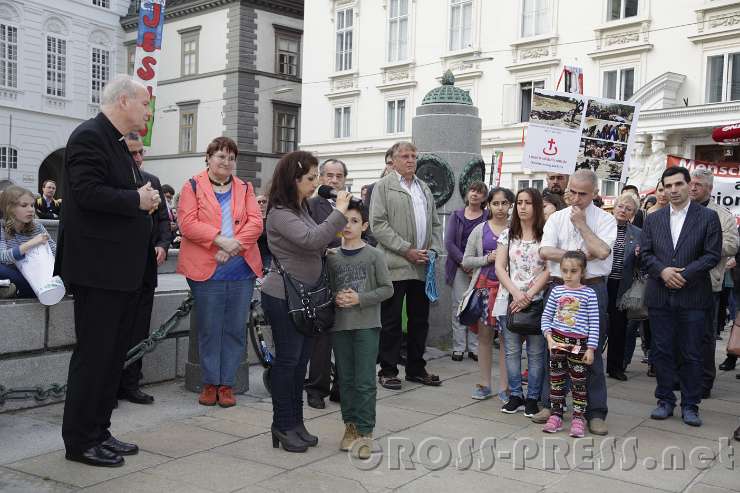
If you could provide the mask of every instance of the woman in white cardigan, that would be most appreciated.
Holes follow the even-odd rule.
[[[503,188],[493,188],[488,197],[489,219],[474,228],[469,237],[462,262],[464,268],[474,270],[469,289],[487,289],[486,308],[478,324],[478,362],[482,383],[476,384],[471,398],[481,400],[491,397],[492,344],[494,331],[499,329],[500,325],[493,310],[499,287],[495,269],[496,249],[499,235],[508,228],[508,216],[514,201],[514,195],[510,190]],[[502,332],[499,331],[500,340],[498,396],[505,403],[508,399],[508,383],[506,371]]]

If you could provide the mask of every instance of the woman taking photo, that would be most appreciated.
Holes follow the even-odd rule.
[[[475,181],[470,185],[466,197],[466,207],[453,212],[449,217],[445,234],[445,244],[448,254],[445,266],[446,283],[451,287],[453,313],[452,318],[453,352],[451,357],[453,361],[462,361],[466,351],[470,358],[477,361],[477,348],[478,344],[477,335],[471,331],[457,320],[457,308],[461,298],[470,284],[472,270],[465,268],[461,265],[469,236],[472,230],[487,219],[487,211],[483,208],[483,204],[487,197],[488,189],[482,181]]]
[[[607,281],[608,303],[607,311],[609,320],[608,329],[607,373],[609,377],[622,381],[626,381],[627,377],[625,373],[625,351],[628,323],[626,312],[617,308],[617,302],[626,291],[631,287],[635,272],[638,268],[639,241],[642,230],[630,223],[639,207],[639,201],[632,193],[624,193],[617,199],[613,214],[617,222],[617,238],[613,246],[613,260],[612,269]]]
[[[502,317],[497,317],[492,313],[499,287],[494,264],[497,254],[497,243],[500,235],[508,226],[508,213],[515,197],[510,190],[496,187],[490,191],[487,202],[489,219],[475,227],[469,237],[462,263],[465,269],[475,269],[468,289],[486,289],[488,292],[486,308],[478,324],[478,361],[481,378],[481,383],[477,384],[472,395],[473,399],[482,400],[491,397],[492,348],[494,331],[499,330]],[[508,398],[506,370],[504,358],[504,345],[502,341],[499,352],[499,398],[505,402]]]
[[[267,230],[268,245],[273,257],[273,263],[277,262],[287,274],[308,286],[316,285],[322,273],[323,262],[322,258],[328,245],[344,227],[347,221],[344,215],[347,211],[351,195],[345,191],[337,192],[336,206],[323,223],[317,225],[311,217],[306,200],[311,197],[318,186],[318,161],[312,154],[302,151],[295,151],[284,156],[278,161],[272,179],[268,197]],[[271,324],[276,353],[271,372],[271,381],[273,408],[272,438],[274,447],[281,443],[285,451],[305,452],[308,446],[316,446],[319,438],[308,433],[303,422],[303,388],[307,365],[313,349],[314,339],[299,332],[289,315],[283,279],[280,273],[270,270],[262,286],[262,305]]]
[[[527,188],[517,192],[510,228],[502,233],[498,242],[499,247],[496,257],[496,274],[501,284],[510,294],[512,298],[510,309],[512,313],[524,310],[534,301],[542,298],[544,290],[549,280],[549,273],[546,263],[538,254],[545,221],[541,194],[537,189]],[[503,329],[504,335],[505,357],[510,395],[508,402],[501,408],[502,412],[512,414],[522,409],[526,417],[531,417],[539,412],[537,401],[540,395],[544,378],[546,341],[541,332],[531,335],[522,335],[512,332],[504,325]],[[522,389],[521,362],[523,340],[526,344],[528,373],[527,396],[525,401]]]
[[[257,242],[263,230],[262,220],[252,185],[232,175],[235,168],[238,150],[235,142],[230,138],[218,137],[209,144],[206,151],[207,169],[187,181],[182,188],[178,205],[178,219],[182,237],[177,271],[186,277],[195,301],[195,319],[198,330],[198,343],[203,385],[199,400],[200,404],[210,406],[218,404],[222,407],[234,406],[236,402],[233,393],[237,369],[245,357],[246,343],[245,327],[256,277],[262,275],[262,265]]]

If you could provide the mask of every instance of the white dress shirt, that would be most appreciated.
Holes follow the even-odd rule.
[[[613,260],[613,248],[617,235],[617,223],[613,216],[592,204],[590,204],[585,211],[587,225],[594,234],[608,245],[611,250],[607,258],[603,260],[594,259],[587,262],[585,278],[602,277],[608,276],[611,272]],[[555,247],[566,251],[573,250],[580,250],[586,253],[586,242],[570,220],[572,206],[571,206],[552,214],[545,224],[540,248],[545,247]],[[559,262],[547,261],[551,276],[562,277]]]
[[[401,187],[411,195],[414,211],[414,215],[416,230],[416,249],[423,249],[425,244],[427,225],[426,202],[426,197],[417,177],[415,175],[410,185],[409,185],[400,174],[396,172],[398,176]]]
[[[670,227],[672,240],[674,248],[675,249],[686,218],[690,203],[688,200],[682,209],[673,208],[675,207],[671,204],[669,205],[670,209]]]

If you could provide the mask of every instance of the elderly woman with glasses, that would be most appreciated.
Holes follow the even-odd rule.
[[[613,214],[617,222],[617,238],[613,246],[613,262],[612,269],[607,281],[608,303],[607,313],[609,318],[608,331],[607,372],[609,377],[623,381],[627,380],[624,361],[625,357],[625,347],[628,321],[626,312],[617,308],[617,302],[621,297],[631,286],[639,265],[639,240],[642,230],[630,223],[641,204],[633,193],[624,193],[618,198],[614,208]]]

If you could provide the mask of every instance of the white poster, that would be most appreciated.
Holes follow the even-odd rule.
[[[639,108],[635,105],[608,99],[583,97],[573,94],[535,89],[522,165],[524,169],[566,174],[572,174],[576,169],[585,168],[592,169],[601,180],[626,181],[634,133],[631,129],[636,125]]]

